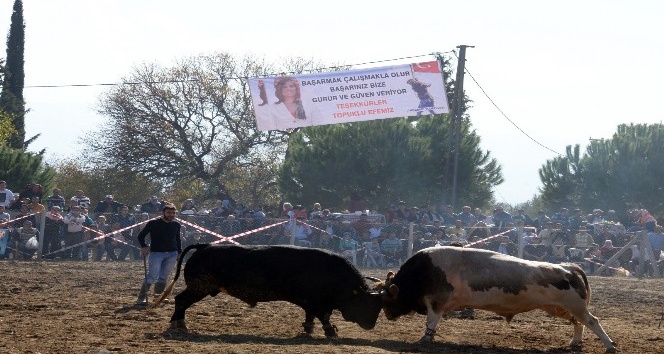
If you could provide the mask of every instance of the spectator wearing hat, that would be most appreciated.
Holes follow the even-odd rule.
[[[161,214],[165,203],[162,201],[156,196],[152,196],[147,202],[141,205],[140,211],[143,212],[151,214]]]
[[[587,219],[590,224],[593,224],[605,222],[605,220],[603,216],[603,210],[597,208],[593,210],[592,214],[589,215]]]
[[[587,229],[585,227],[581,227],[578,232],[575,236],[575,248],[577,248],[585,250],[591,247],[595,242],[591,234],[589,234]]]
[[[115,201],[113,195],[108,194],[104,198],[104,200],[98,202],[94,210],[94,213],[99,214],[113,214],[118,213],[119,208],[122,206],[122,203]]]

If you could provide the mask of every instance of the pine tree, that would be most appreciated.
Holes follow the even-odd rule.
[[[10,29],[7,41],[7,53],[2,91],[0,94],[0,110],[4,111],[10,115],[15,131],[9,140],[9,146],[16,149],[24,149],[27,145],[25,141],[25,105],[23,97],[24,79],[24,61],[25,29],[23,13],[23,5],[21,0],[16,0],[14,3]]]

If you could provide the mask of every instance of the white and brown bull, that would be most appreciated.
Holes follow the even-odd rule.
[[[457,247],[435,247],[421,250],[405,262],[396,274],[389,272],[385,281],[376,288],[383,292],[383,309],[387,319],[396,320],[399,316],[415,312],[427,316],[426,330],[421,342],[433,341],[437,325],[443,315],[457,309],[470,308],[488,310],[505,317],[508,322],[517,314],[537,309],[572,322],[575,331],[570,346],[580,346],[585,326],[598,336],[608,352],[615,352],[615,344],[604,331],[597,318],[587,311],[591,293],[585,273],[575,264],[556,264],[528,261],[490,251]]]

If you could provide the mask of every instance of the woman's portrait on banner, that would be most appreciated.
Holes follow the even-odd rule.
[[[256,115],[259,127],[263,130],[285,129],[302,127],[312,125],[310,120],[314,114],[310,109],[306,109],[302,99],[300,83],[297,79],[291,76],[282,76],[271,79],[257,80],[260,99],[260,103],[256,107]],[[273,95],[269,90],[273,88]]]

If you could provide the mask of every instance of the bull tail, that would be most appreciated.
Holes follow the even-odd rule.
[[[164,290],[160,296],[147,308],[152,309],[157,307],[172,291],[177,280],[179,278],[182,261],[189,250],[194,249],[198,250],[203,249],[209,246],[209,244],[194,244],[185,248],[181,253],[178,258],[175,275],[173,279],[170,283]]]
[[[582,278],[584,282],[585,287],[587,291],[586,307],[589,303],[591,298],[591,288],[590,288],[588,280],[585,273],[582,269],[579,269],[579,272],[578,272]]]
[[[583,281],[584,285],[587,295],[585,301],[586,299],[586,306],[589,304],[591,296],[591,289],[586,275],[582,268],[575,264],[568,264],[568,268],[571,273],[580,277]]]

